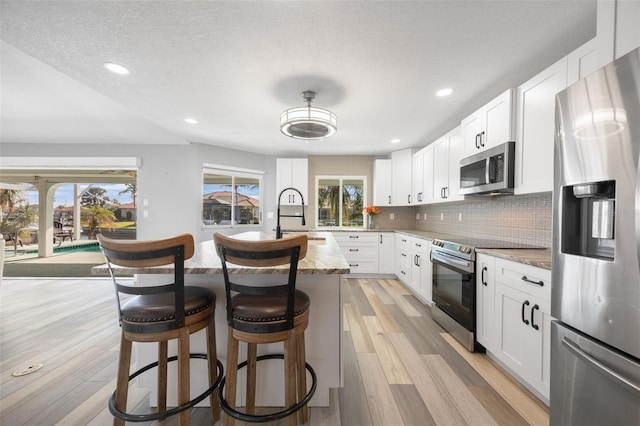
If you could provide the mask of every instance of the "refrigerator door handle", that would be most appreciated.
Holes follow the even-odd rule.
[[[566,337],[564,337],[561,344],[566,347],[571,353],[586,363],[598,369],[600,373],[604,375],[624,388],[629,390],[636,395],[640,397],[640,385],[632,382],[619,374],[601,362],[584,351],[575,343]]]

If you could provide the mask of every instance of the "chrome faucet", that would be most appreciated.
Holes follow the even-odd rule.
[[[280,217],[301,217],[301,223],[303,226],[306,225],[304,210],[304,198],[301,192],[297,189],[292,187],[288,187],[283,189],[278,196],[277,216],[276,239],[282,239],[282,233],[280,225]],[[281,199],[283,193],[288,190],[292,190],[296,192],[300,195],[301,199],[302,215],[281,215],[280,209]]]

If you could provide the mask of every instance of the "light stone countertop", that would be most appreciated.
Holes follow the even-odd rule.
[[[552,258],[552,250],[547,248],[542,249],[477,249],[476,253],[484,253],[496,257],[545,269],[551,270]]]
[[[329,232],[305,232],[309,240],[306,257],[298,263],[298,274],[346,274],[350,273],[350,267],[343,255],[333,235]],[[197,243],[193,257],[185,261],[185,274],[223,274],[221,262],[215,250],[213,240]],[[228,269],[230,273],[257,274],[283,274],[288,273],[288,264],[275,267],[248,267],[229,264]],[[173,265],[164,267],[142,268],[118,268],[118,272],[140,274],[160,274],[173,273]],[[274,239],[276,234],[269,232],[245,232],[231,236],[236,238],[250,240],[259,240]],[[100,265],[92,268],[93,275],[104,275],[109,273],[106,265]]]

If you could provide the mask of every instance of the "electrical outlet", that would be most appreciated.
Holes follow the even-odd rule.
[[[416,213],[416,220],[420,220],[420,213]]]
[[[462,221],[462,213],[459,213],[458,220],[461,221]]]
[[[440,218],[440,220],[443,221],[444,219],[444,215],[441,211]]]
[[[274,217],[274,212],[267,212],[267,219],[273,219]]]
[[[147,218],[148,216],[148,210],[144,209],[146,210],[143,210],[143,217]]]
[[[426,211],[423,215],[423,220],[425,220],[426,222],[427,218],[427,214]]]
[[[389,219],[392,220],[394,220],[394,213],[390,213],[389,215]]]

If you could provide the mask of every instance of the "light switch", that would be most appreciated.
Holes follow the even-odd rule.
[[[274,217],[274,212],[267,212],[267,219],[273,219]]]
[[[444,215],[441,211],[440,220],[443,221],[444,219]]]
[[[143,210],[143,217],[146,217],[144,218],[148,217],[148,210],[144,209],[146,210]]]
[[[149,202],[149,200],[145,198],[144,200],[143,198],[143,206],[148,206]]]
[[[420,220],[420,213],[416,213],[416,220]]]
[[[425,220],[426,222],[427,218],[427,214],[426,211],[423,215],[423,220]]]
[[[389,219],[392,220],[394,220],[394,213],[390,213],[389,215]]]
[[[461,221],[462,221],[462,213],[459,213],[459,215],[458,220]]]

